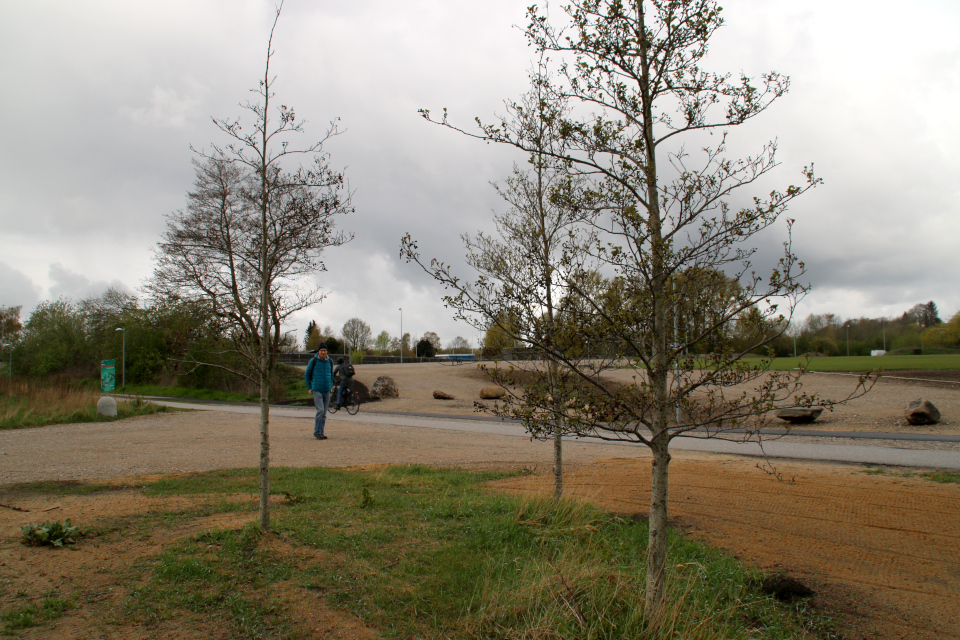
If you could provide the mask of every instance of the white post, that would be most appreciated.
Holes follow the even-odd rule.
[[[399,308],[400,314],[400,363],[403,364],[403,339],[404,333],[403,335],[402,312],[402,308],[403,307]]]

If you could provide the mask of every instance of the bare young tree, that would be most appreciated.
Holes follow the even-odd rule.
[[[392,341],[389,332],[383,329],[376,337],[374,343],[374,348],[378,355],[383,355],[392,348],[391,345]]]
[[[450,352],[464,352],[471,349],[471,345],[469,341],[461,336],[457,336],[448,343],[446,349]]]
[[[241,105],[253,115],[253,124],[245,130],[239,119],[214,119],[214,124],[232,140],[225,147],[215,145],[196,162],[196,183],[187,196],[187,209],[171,214],[157,252],[157,267],[147,288],[156,296],[178,295],[207,302],[229,330],[233,348],[249,366],[234,372],[260,384],[260,528],[269,530],[269,384],[283,340],[282,324],[291,314],[323,299],[320,288],[302,285],[305,277],[326,269],[320,257],[325,249],[346,243],[351,237],[335,229],[337,217],[353,211],[342,175],[328,167],[329,156],[322,145],[340,133],[335,120],[320,140],[298,150],[290,146],[286,135],[304,132],[304,121],[297,119],[293,109],[281,104],[274,115],[274,81],[270,68],[273,36],[283,7],[281,3],[270,31],[262,80],[254,91],[258,100]],[[312,159],[312,165],[287,172],[282,165],[289,156],[305,154]]]
[[[555,193],[553,200],[591,214],[582,221],[583,235],[566,240],[565,255],[590,257],[612,284],[603,296],[593,294],[574,268],[556,282],[559,297],[575,302],[577,349],[567,340],[544,341],[538,323],[504,322],[512,338],[547,353],[568,376],[562,404],[546,386],[529,385],[516,397],[507,396],[503,411],[521,419],[534,435],[550,437],[559,424],[569,434],[646,444],[653,457],[645,602],[647,614],[655,621],[665,596],[669,445],[679,435],[720,436],[747,438],[757,434],[771,412],[780,407],[832,403],[800,391],[800,373],[768,373],[762,360],[750,365],[741,358],[778,336],[806,288],[799,280],[804,268],[790,249],[788,220],[783,256],[763,278],[752,263],[756,248],[746,243],[781,218],[790,202],[817,184],[812,167],[803,169],[804,184],[735,204],[739,190],[754,185],[776,168],[776,142],[767,143],[757,156],[727,158],[726,131],[756,117],[787,92],[789,79],[775,72],[764,74],[757,86],[749,78],[711,73],[702,67],[712,35],[722,24],[719,5],[712,0],[572,0],[564,6],[566,27],[558,30],[537,6],[529,8],[526,36],[539,53],[559,60],[558,80],[543,72],[535,80],[546,104],[572,104],[556,116],[552,126],[561,135],[562,151],[540,149],[514,114],[523,103],[512,103],[507,115],[475,132],[452,126],[445,112],[440,124],[481,139],[511,145],[527,153],[550,155],[584,184]],[[445,265],[433,264],[431,274],[458,293],[449,299],[472,311],[485,293],[453,276]],[[696,322],[681,321],[681,312],[690,300],[712,300],[717,305]],[[504,318],[541,308],[540,295],[518,296]],[[612,384],[600,374],[613,367],[633,368],[632,384]],[[697,359],[689,354],[707,341],[713,350]],[[409,257],[417,259],[416,246],[408,237],[404,248]],[[570,356],[587,351],[599,356],[590,360]]]
[[[561,497],[563,485],[562,436],[570,430],[562,425],[562,405],[571,365],[562,368],[555,359],[569,339],[561,313],[561,295],[568,290],[567,281],[587,271],[584,252],[576,231],[584,215],[572,196],[584,185],[567,173],[563,139],[557,127],[568,111],[564,100],[548,100],[545,70],[542,63],[532,75],[532,88],[520,103],[507,105],[513,129],[523,139],[525,150],[529,150],[529,169],[515,167],[503,185],[493,185],[509,209],[494,218],[497,235],[462,236],[467,250],[467,263],[480,275],[477,281],[467,285],[459,281],[452,288],[459,293],[444,300],[460,318],[485,332],[484,353],[497,358],[508,348],[519,344],[528,350],[531,358],[514,364],[511,372],[494,367],[486,370],[498,382],[508,388],[516,369],[523,369],[526,387],[539,389],[556,404],[552,412],[531,411],[524,415],[528,423],[543,421],[534,432],[551,434],[554,447],[554,494]],[[450,285],[450,271],[434,261],[428,266],[420,261],[415,242],[408,236],[404,241],[404,253],[440,281]],[[566,350],[565,357],[577,358]]]
[[[344,340],[349,346],[349,350],[363,350],[368,347],[372,337],[372,330],[370,326],[360,318],[355,317],[347,320],[343,326],[341,332]]]

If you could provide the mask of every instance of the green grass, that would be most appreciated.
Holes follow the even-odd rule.
[[[236,402],[255,402],[259,400],[259,395],[204,389],[198,389],[176,386],[163,386],[151,384],[128,384],[124,392],[118,388],[117,392],[137,396],[148,396],[182,398]]]
[[[363,473],[323,469],[274,469],[271,474],[272,491],[288,498],[273,509],[274,530],[289,550],[281,556],[253,529],[205,531],[164,551],[144,572],[127,604],[128,615],[147,623],[175,617],[180,611],[228,622],[237,636],[254,637],[265,634],[296,637],[297,623],[275,599],[281,585],[306,595],[322,592],[327,603],[362,619],[386,637],[435,639],[448,638],[803,638],[812,626],[829,632],[830,624],[809,615],[802,606],[784,606],[757,591],[761,576],[718,551],[671,533],[670,576],[671,603],[661,625],[655,628],[643,613],[645,523],[612,515],[573,501],[527,500],[484,492],[482,483],[506,474],[443,470],[410,465]],[[233,470],[194,475],[151,483],[147,491],[154,495],[256,493],[255,470]]]
[[[804,362],[810,371],[840,371],[863,372],[873,369],[894,370],[921,369],[931,370],[954,369],[960,369],[960,354],[942,354],[938,355],[861,356],[817,357],[807,360],[803,358],[774,358],[771,363],[771,369],[781,371],[796,369]]]
[[[232,392],[208,389],[201,389],[178,386],[163,386],[152,384],[127,384],[124,393],[128,395],[185,398],[234,402],[259,402],[259,392],[251,393]],[[278,363],[277,370],[283,392],[270,400],[279,399],[284,400],[312,398],[312,395],[305,385],[302,370]],[[118,393],[122,391],[118,387]]]
[[[901,477],[908,478],[917,477],[944,484],[960,484],[960,472],[943,471],[935,472],[900,471],[893,469],[880,467],[866,469],[863,473],[870,475],[880,475]]]
[[[45,597],[38,605],[30,603],[15,607],[0,613],[0,622],[2,622],[2,632],[6,635],[12,635],[15,631],[36,626],[61,617],[71,606],[69,601],[55,597]]]
[[[934,473],[924,473],[923,476],[933,481],[941,483],[945,483],[960,484],[960,472],[938,472]]]

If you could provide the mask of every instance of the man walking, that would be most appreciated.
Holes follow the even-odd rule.
[[[325,420],[330,398],[330,394],[333,384],[333,365],[332,360],[328,358],[327,347],[326,343],[321,343],[316,354],[309,362],[305,372],[305,381],[307,388],[312,391],[316,408],[316,413],[314,431],[314,437],[321,440],[327,439],[324,433]]]

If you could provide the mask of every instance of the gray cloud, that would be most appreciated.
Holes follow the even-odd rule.
[[[27,275],[5,263],[0,260],[0,306],[10,307],[15,306],[23,306],[26,313],[40,301],[40,289]]]
[[[11,97],[0,102],[0,261],[0,284],[8,305],[66,293],[75,299],[115,282],[133,291],[152,270],[152,252],[168,212],[181,207],[192,182],[191,149],[222,141],[209,116],[235,117],[262,73],[265,40],[274,4],[265,0],[141,3],[102,0],[67,4],[42,0],[5,6],[0,12],[0,56]],[[755,152],[766,139],[778,138],[782,168],[758,192],[797,180],[800,168],[813,160],[826,183],[793,206],[795,251],[807,262],[813,291],[798,311],[829,310],[845,316],[890,314],[932,298],[947,316],[960,307],[960,266],[952,246],[960,218],[960,131],[952,107],[960,101],[960,48],[951,30],[960,22],[960,6],[940,0],[920,0],[907,12],[893,2],[872,3],[869,13],[855,0],[804,2],[731,0],[723,4],[727,25],[719,32],[708,62],[714,69],[755,74],[774,68],[793,77],[792,92],[755,122],[732,134],[731,151]],[[490,211],[502,208],[488,182],[504,179],[519,156],[423,122],[415,110],[449,108],[454,121],[469,128],[475,115],[490,119],[506,99],[524,92],[531,53],[514,24],[525,24],[524,5],[506,0],[484,2],[371,2],[337,5],[287,1],[274,44],[277,99],[309,121],[303,143],[323,134],[327,121],[338,116],[347,132],[328,143],[332,165],[347,168],[358,211],[340,222],[357,240],[326,256],[330,271],[316,278],[331,294],[323,303],[295,317],[298,334],[310,318],[337,326],[353,315],[363,318],[377,331],[399,332],[399,307],[403,305],[405,330],[438,332],[445,342],[459,334],[474,340],[439,302],[442,292],[418,270],[397,260],[399,239],[407,231],[420,240],[424,255],[444,260],[465,274],[459,235],[490,228]],[[770,263],[784,237],[782,227],[759,237],[758,262]]]

